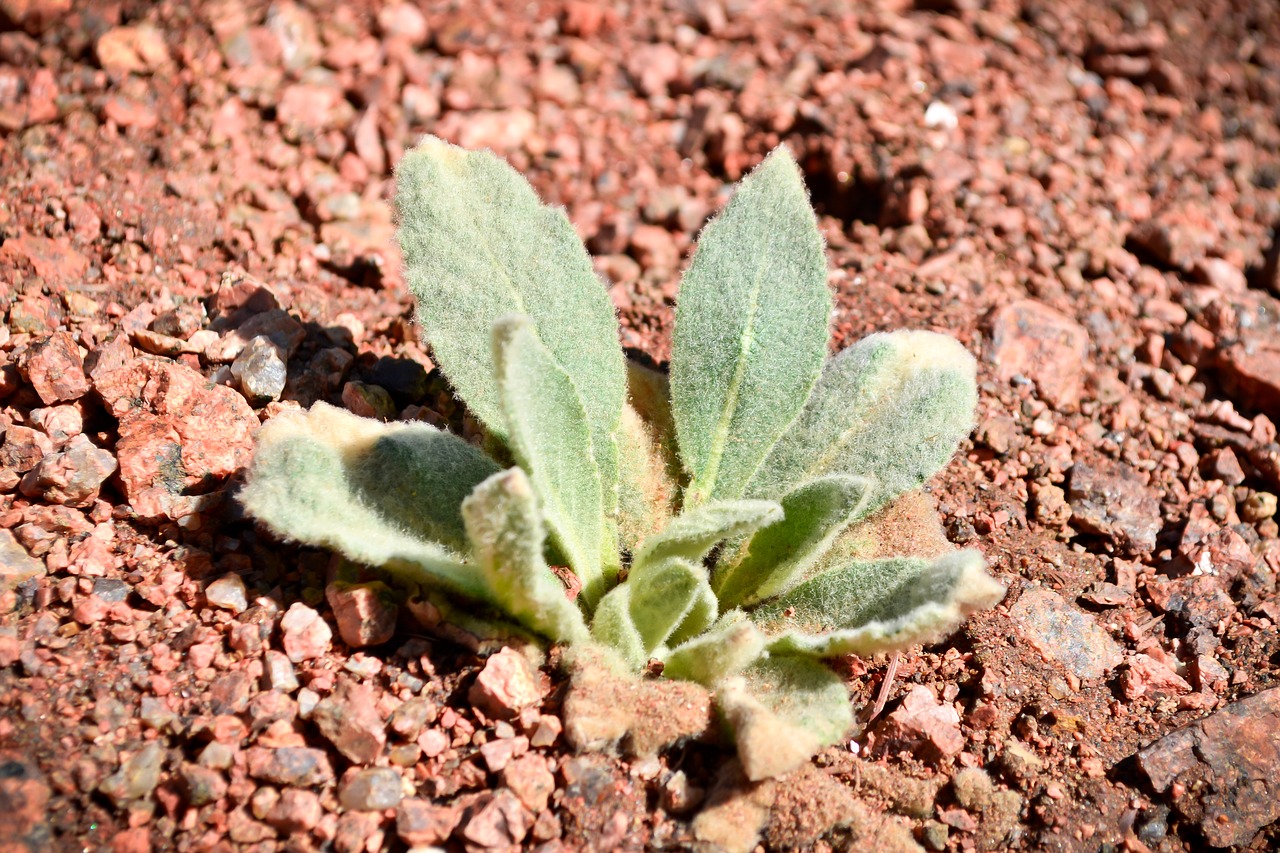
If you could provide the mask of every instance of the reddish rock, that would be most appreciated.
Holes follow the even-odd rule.
[[[676,270],[680,261],[679,250],[671,233],[665,228],[659,226],[642,224],[637,226],[630,237],[630,246],[632,254],[644,269],[655,274],[668,274]]]
[[[407,798],[400,801],[397,807],[396,818],[396,833],[403,842],[411,846],[426,846],[443,844],[452,834],[461,819],[461,808],[455,805],[437,805],[427,800],[416,798]]]
[[[90,260],[63,241],[27,234],[7,239],[0,248],[0,265],[9,262],[30,269],[47,283],[53,285],[77,284],[83,279],[90,266]]]
[[[533,824],[533,818],[512,792],[500,788],[490,797],[482,801],[481,805],[472,808],[462,824],[461,833],[463,837],[474,844],[487,848],[507,849],[520,843],[527,835]]]
[[[1154,549],[1162,521],[1159,501],[1133,469],[1126,465],[1099,459],[1095,464],[1077,463],[1071,468],[1067,495],[1072,511],[1072,524],[1084,532],[1108,537],[1119,546],[1140,553],[1148,553]]]
[[[252,454],[252,435],[259,421],[243,397],[230,388],[212,384],[196,371],[184,365],[154,358],[138,358],[116,369],[94,376],[94,388],[120,423],[116,449],[121,481],[134,511],[143,519],[176,518],[189,513],[197,503],[192,496],[208,493],[249,462]]]
[[[1202,459],[1202,472],[1207,479],[1217,479],[1231,486],[1239,485],[1245,481],[1245,474],[1233,450],[1229,447],[1224,447],[1213,451]]]
[[[901,742],[915,751],[923,758],[934,760],[958,754],[964,748],[964,737],[960,727],[960,716],[950,704],[939,703],[930,689],[922,685],[916,685],[910,690],[899,708],[890,714],[880,728],[885,739]]]
[[[539,703],[544,695],[537,672],[524,656],[512,649],[505,647],[488,659],[468,694],[469,701],[491,717],[499,719],[513,719],[522,708]]]
[[[1043,587],[1028,587],[1010,609],[1010,617],[1020,638],[1029,644],[1045,659],[1058,662],[1077,677],[1083,679],[1100,679],[1122,662],[1122,648],[1091,616],[1065,600],[1058,594]]]
[[[1071,410],[1078,405],[1084,385],[1089,342],[1088,333],[1082,326],[1034,300],[1019,300],[998,310],[991,318],[992,349],[991,360],[1000,379],[1007,382],[1020,375],[1034,382],[1040,397],[1056,410]]]
[[[284,650],[291,661],[295,663],[322,657],[330,648],[332,637],[332,631],[319,613],[301,602],[294,602],[286,612],[280,624]]]
[[[0,447],[0,468],[6,468],[19,474],[25,473],[35,467],[44,456],[53,452],[53,443],[50,438],[41,432],[25,426],[11,425],[6,429],[4,443]]]
[[[1272,328],[1268,334],[1252,335],[1219,352],[1217,363],[1219,379],[1231,398],[1240,408],[1261,411],[1273,420],[1280,420],[1280,329]]]
[[[555,779],[548,766],[547,759],[540,755],[532,754],[515,759],[502,770],[502,783],[515,794],[520,801],[531,813],[538,814],[545,809],[552,794],[555,790]]]
[[[326,589],[326,596],[337,620],[339,634],[345,643],[353,648],[360,648],[387,643],[394,635],[398,613],[398,609],[389,587],[380,582],[352,585],[333,582]]]
[[[320,701],[312,711],[312,718],[321,732],[343,755],[356,764],[372,764],[381,754],[386,742],[385,724],[377,712],[375,694],[370,686],[349,681],[342,681],[331,695]]]
[[[250,776],[280,785],[304,787],[322,786],[334,783],[334,774],[327,754],[324,750],[299,747],[283,747],[276,749],[252,747],[245,751],[246,766]]]
[[[8,848],[17,851],[51,849],[51,840],[49,835],[50,817],[48,807],[52,792],[37,766],[20,753],[13,751],[0,752],[0,837]]]
[[[1148,694],[1161,695],[1178,695],[1191,692],[1191,685],[1167,665],[1163,662],[1145,654],[1136,654],[1128,661],[1127,668],[1120,680],[1122,691],[1126,699],[1132,701]]]
[[[393,769],[384,767],[355,770],[345,776],[339,790],[339,801],[344,809],[353,810],[381,811],[390,808],[395,808],[404,797],[401,775]]]
[[[313,791],[290,787],[281,791],[279,800],[270,809],[264,817],[266,823],[285,833],[308,832],[318,824],[322,816],[322,808],[318,794]]]
[[[20,490],[24,495],[48,502],[78,507],[90,506],[97,499],[100,485],[117,469],[116,458],[108,451],[94,446],[87,436],[82,434],[74,437],[63,450],[45,456],[21,479]]]
[[[1272,688],[1224,707],[1212,715],[1159,740],[1138,752],[1138,766],[1147,775],[1156,791],[1167,795],[1181,815],[1199,824],[1207,842],[1214,848],[1248,844],[1258,830],[1280,818],[1280,740],[1275,735],[1280,726],[1280,688]]]
[[[169,62],[169,54],[161,31],[149,25],[115,27],[100,35],[95,46],[96,55],[102,68],[112,74],[119,75],[154,72]]]
[[[338,853],[362,853],[384,849],[385,833],[381,825],[384,816],[379,812],[355,811],[346,813],[339,818],[334,832],[333,849]]]
[[[20,370],[46,405],[78,399],[88,391],[90,386],[84,372],[83,361],[74,339],[68,332],[56,332],[31,346],[25,353],[19,364]]]
[[[33,578],[42,576],[47,572],[44,563],[31,556],[27,551],[15,538],[13,533],[7,529],[0,527],[0,590],[11,589]]]
[[[514,758],[522,755],[528,750],[529,744],[528,738],[522,735],[512,738],[499,738],[487,742],[480,747],[480,753],[490,771],[496,773],[502,771]]]

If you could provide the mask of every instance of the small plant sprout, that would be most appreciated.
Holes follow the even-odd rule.
[[[785,773],[846,734],[854,721],[846,686],[822,661],[850,653],[866,656],[943,638],[975,610],[995,605],[1005,592],[976,550],[957,551],[942,540],[933,506],[917,490],[946,464],[974,424],[976,362],[954,338],[921,330],[874,334],[828,359],[831,302],[824,246],[798,167],[786,148],[775,149],[740,185],[725,209],[703,231],[679,292],[669,377],[626,359],[608,294],[563,210],[543,205],[525,179],[497,156],[427,138],[405,156],[397,172],[398,235],[419,321],[438,367],[485,431],[484,450],[422,422],[379,423],[318,402],[310,411],[281,413],[262,428],[242,500],[249,513],[277,534],[388,571],[473,629],[533,637],[607,659],[641,679],[647,671],[708,686],[750,779]],[[943,544],[924,556],[891,550],[906,517]],[[569,572],[581,592],[566,595]]]

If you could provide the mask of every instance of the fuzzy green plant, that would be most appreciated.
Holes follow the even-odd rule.
[[[625,359],[610,298],[563,211],[543,205],[527,182],[502,159],[428,138],[406,155],[396,174],[399,239],[421,326],[440,370],[486,431],[485,450],[421,422],[379,423],[319,403],[308,412],[282,413],[262,428],[242,500],[249,513],[282,537],[336,550],[354,561],[382,568],[427,591],[477,625],[505,623],[572,650],[601,649],[621,669],[702,683],[711,689],[751,779],[783,773],[846,734],[853,720],[847,688],[822,660],[850,653],[866,655],[939,639],[1004,594],[977,551],[953,551],[937,557],[866,558],[849,539],[897,497],[920,487],[945,465],[974,424],[975,361],[955,339],[921,330],[874,334],[828,359],[831,300],[822,239],[797,165],[782,147],[743,180],[723,212],[705,227],[680,288],[669,377]],[[561,578],[569,571],[582,585],[571,599]]]

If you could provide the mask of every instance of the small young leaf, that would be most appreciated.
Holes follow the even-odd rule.
[[[625,376],[614,308],[564,210],[543,205],[528,182],[507,163],[490,152],[471,152],[428,136],[402,158],[396,172],[397,235],[404,260],[405,278],[417,301],[419,319],[436,361],[460,397],[489,430],[505,438],[508,427],[493,380],[495,367],[489,334],[497,318],[516,313],[531,316],[537,336],[571,379],[586,410],[595,461],[601,477],[604,512],[611,517],[616,506],[617,456],[615,437],[625,397]]]
[[[667,559],[679,558],[696,563],[700,563],[717,543],[744,535],[782,518],[781,506],[771,501],[753,501],[742,500],[710,503],[673,518],[663,530],[647,539],[642,543],[634,556],[629,581],[642,581],[649,567],[659,565]]]
[[[665,655],[663,675],[672,678],[697,682],[709,687],[736,674],[757,660],[765,650],[766,637],[742,611],[735,610],[723,615],[711,629],[678,646]]]
[[[616,652],[632,670],[637,670],[644,666],[648,658],[644,640],[632,616],[631,605],[632,584],[624,583],[615,587],[601,599],[594,612],[591,625],[591,634],[600,643]]]
[[[799,417],[773,448],[746,491],[752,497],[778,497],[800,484],[828,473],[874,476],[878,484],[865,510],[871,513],[899,494],[922,485],[949,461],[959,441],[971,431],[976,403],[975,360],[954,338],[930,332],[904,331],[870,335],[830,360]]]
[[[740,561],[719,567],[713,584],[723,608],[747,606],[782,593],[801,580],[839,534],[861,514],[873,485],[868,478],[834,475],[813,480],[795,489],[782,499],[784,519],[757,532],[743,550]]]
[[[570,377],[557,363],[538,337],[529,319],[516,315],[498,319],[493,330],[494,361],[501,405],[512,451],[519,463],[528,473],[553,539],[583,584],[582,594],[589,607],[605,592],[601,558],[604,531],[600,475],[591,451],[591,437],[586,412]]]
[[[446,493],[484,469],[470,455],[461,439],[436,432],[426,425],[384,425],[319,403],[308,413],[282,413],[260,429],[248,481],[238,497],[248,513],[284,538],[334,550],[358,562],[382,567],[419,582],[483,600],[491,600],[483,578],[443,545],[422,538],[422,531],[435,525],[447,529],[459,510],[412,480],[426,464],[383,469],[389,481],[382,495],[369,487],[363,471],[357,479],[363,485],[354,488],[351,471],[360,468],[369,451],[389,435],[429,436],[424,445],[446,449],[440,459],[455,466],[434,472],[428,483],[452,473],[459,483],[446,486]],[[408,510],[397,502],[406,497],[414,498],[425,520],[416,530],[407,527],[403,520]]]
[[[864,655],[937,640],[953,630],[974,611],[996,605],[1006,589],[985,572],[985,560],[978,551],[969,550],[950,553],[932,560],[904,557],[856,563],[844,569],[826,572],[814,577],[779,598],[768,601],[751,612],[751,618],[775,639],[770,644],[771,651],[826,656],[849,653]]]
[[[694,601],[689,611],[666,642],[671,646],[679,645],[701,634],[714,624],[720,612],[719,602],[707,579],[703,577],[695,591]]]
[[[702,231],[692,263],[684,275],[678,296],[671,363],[672,408],[683,462],[692,479],[684,504],[692,508],[709,499],[738,499],[768,451],[802,407],[821,370],[826,353],[831,296],[827,286],[823,243],[797,164],[785,148],[779,148],[745,179],[723,212]]]
[[[478,569],[490,587],[492,598],[519,622],[532,630],[557,642],[579,642],[587,639],[588,631],[580,611],[566,596],[564,586],[549,569],[543,557],[545,534],[533,490],[525,473],[517,467],[493,475],[478,486],[463,503],[462,510]]]
[[[629,404],[624,410],[619,436],[619,457],[620,477],[619,500],[619,541],[624,551],[633,552],[642,540],[660,530],[672,516],[678,486],[670,476],[662,461],[659,446],[649,427]]]
[[[717,697],[723,714],[733,729],[739,756],[748,780],[755,781],[780,776],[800,766],[822,748],[840,740],[852,725],[852,713],[847,691],[841,679],[820,663],[803,657],[780,656],[759,660],[741,675],[730,679],[721,686]]]
[[[631,588],[630,611],[634,623],[641,636],[646,659],[671,636],[693,609],[699,597],[700,588],[706,585],[706,569],[678,558],[667,558],[651,565],[642,580],[629,580],[623,585]]]

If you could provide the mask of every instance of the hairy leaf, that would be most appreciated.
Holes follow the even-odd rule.
[[[664,676],[684,680],[695,681],[709,687],[738,673],[755,661],[763,654],[766,644],[765,634],[741,611],[735,610],[723,615],[712,628],[671,650],[665,657]]]
[[[679,488],[662,461],[659,445],[649,426],[629,404],[624,410],[619,437],[620,488],[619,493],[619,538],[622,549],[633,552],[642,540],[660,530],[672,516],[674,502]]]
[[[803,405],[820,372],[826,353],[831,296],[827,286],[823,243],[796,163],[785,148],[778,148],[742,182],[726,209],[702,231],[692,263],[683,278],[677,304],[671,365],[672,406],[682,460],[692,479],[684,501],[689,508],[710,499],[739,499],[758,466]]]
[[[668,559],[677,558],[700,563],[717,543],[743,535],[780,519],[783,514],[780,505],[771,501],[753,501],[741,500],[709,503],[673,518],[663,530],[645,540],[640,546],[633,559],[630,580],[643,583],[649,567],[658,565]]]
[[[755,781],[780,776],[800,766],[822,748],[840,740],[852,725],[852,713],[847,691],[841,679],[820,663],[805,657],[769,657],[758,661],[740,675],[722,684],[717,697],[723,714],[733,729],[739,756],[748,779]]]
[[[591,452],[591,437],[587,414],[571,379],[539,339],[531,321],[516,314],[497,320],[493,330],[494,357],[500,400],[512,451],[520,465],[527,471],[556,544],[583,583],[582,595],[590,606],[603,594],[604,581],[601,558],[604,529],[600,474]]]
[[[772,450],[747,490],[751,497],[777,497],[793,487],[829,473],[872,476],[878,482],[865,510],[871,513],[899,494],[922,485],[949,461],[957,445],[972,427],[976,402],[975,361],[959,342],[946,335],[917,331],[872,334],[830,360],[798,419]]]
[[[839,534],[862,514],[874,485],[868,478],[834,475],[807,482],[786,495],[782,501],[783,519],[757,532],[742,551],[740,560],[721,567],[713,584],[723,608],[747,606],[782,593],[800,581],[808,570],[819,560]]]
[[[688,613],[668,639],[666,644],[673,646],[681,644],[705,631],[714,624],[720,612],[719,603],[704,573],[696,589],[693,603]]]
[[[334,550],[358,562],[383,567],[418,582],[481,599],[491,599],[483,578],[446,546],[426,538],[433,530],[446,539],[461,520],[454,495],[492,473],[465,442],[424,424],[383,424],[319,403],[307,413],[281,413],[260,430],[247,484],[238,496],[248,513],[284,538]],[[403,459],[406,448],[431,449],[439,466],[433,469],[423,458],[397,468],[387,460]],[[386,478],[382,490],[376,489],[365,466],[371,454],[380,461],[376,469]],[[383,455],[390,436],[396,452]],[[416,508],[421,517],[416,523],[406,521]]]
[[[632,619],[641,636],[646,657],[666,641],[696,606],[702,586],[706,586],[706,570],[680,558],[668,558],[650,566],[642,581],[633,584],[629,581],[625,586],[631,587],[630,608]]]
[[[612,589],[601,599],[594,612],[591,624],[591,634],[600,643],[615,651],[632,670],[639,670],[647,661],[647,653],[644,640],[633,618],[631,608],[631,597],[634,587],[628,583],[623,583]]]
[[[866,655],[939,639],[956,628],[974,611],[996,605],[1006,589],[985,572],[985,560],[978,551],[968,550],[949,553],[933,560],[905,557],[862,562],[815,576],[779,598],[766,602],[751,613],[752,619],[774,638],[769,647],[779,653],[804,653],[823,656],[851,653]]]
[[[504,161],[488,151],[470,152],[429,136],[402,158],[396,173],[397,234],[403,256],[406,280],[417,301],[418,317],[436,361],[461,398],[489,430],[505,438],[508,426],[493,379],[495,367],[489,333],[499,317],[516,313],[530,316],[540,339],[579,391],[592,439],[592,452],[601,477],[604,510],[611,517],[616,506],[617,464],[616,434],[625,396],[625,376],[614,308],[564,210],[543,205],[528,182]]]
[[[588,631],[580,611],[566,596],[564,586],[549,569],[543,557],[545,533],[531,484],[523,471],[514,468],[492,476],[479,485],[463,503],[462,510],[478,569],[490,587],[492,598],[520,623],[540,634],[558,642],[579,642],[587,639]]]

